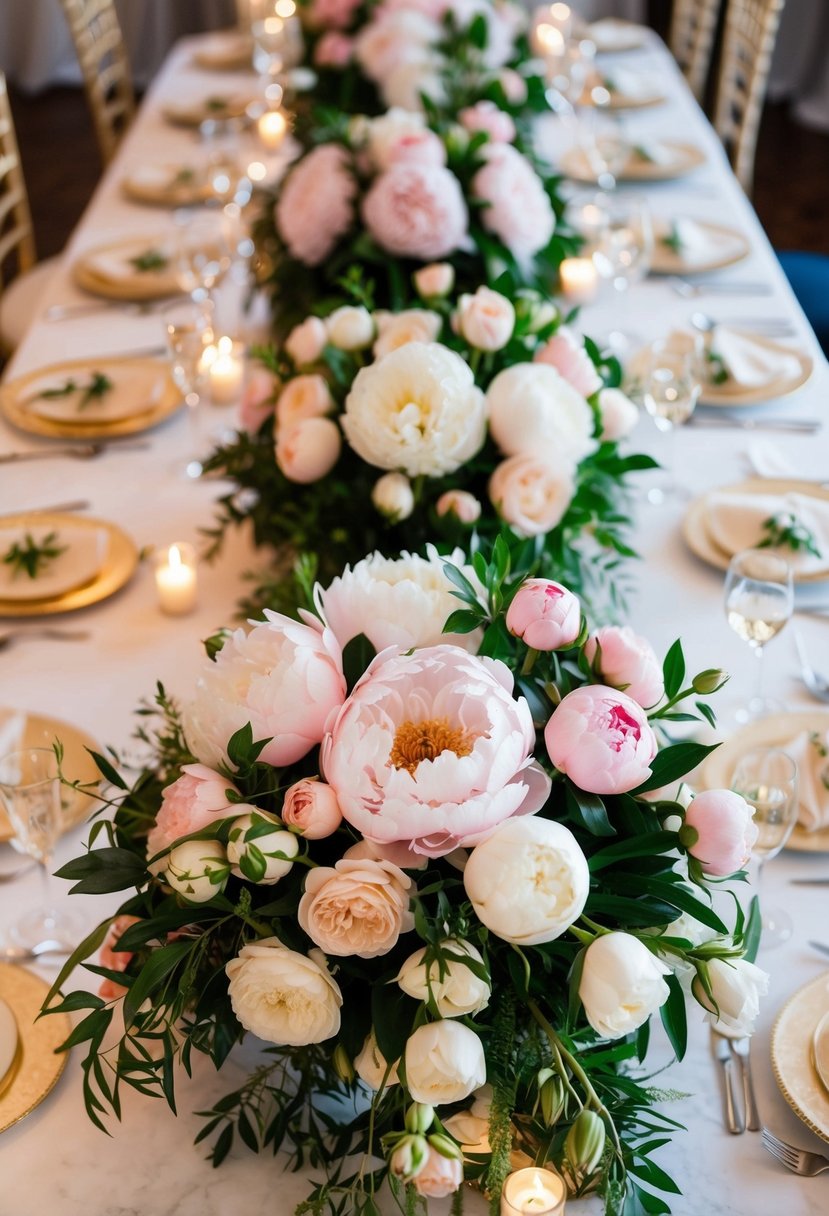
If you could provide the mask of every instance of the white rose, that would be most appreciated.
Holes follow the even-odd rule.
[[[416,111],[422,110],[422,94],[437,105],[446,100],[446,92],[441,73],[443,65],[438,57],[427,53],[421,54],[416,52],[411,55],[411,61],[403,64],[382,82],[380,92],[386,107],[400,107]]]
[[[526,537],[540,535],[548,532],[559,523],[565,514],[575,492],[575,467],[569,459],[561,455],[547,451],[540,455],[522,454],[511,456],[496,467],[489,481],[488,489],[491,501],[500,515],[518,535]]]
[[[669,998],[670,990],[664,978],[670,971],[638,938],[622,931],[598,936],[587,948],[578,991],[590,1025],[604,1038],[616,1039],[637,1029]]]
[[[292,859],[300,851],[297,836],[283,828],[280,819],[273,815],[254,809],[251,813],[240,815],[234,819],[227,847],[227,857],[235,875],[261,885],[271,885],[289,873],[293,865]],[[270,831],[265,830],[268,824],[272,826]]]
[[[486,409],[484,394],[475,385],[472,371],[459,355],[438,343],[411,342],[358,372],[346,401],[342,425],[350,446],[367,462],[379,468],[401,470],[411,477],[423,474],[434,477],[455,471],[477,453],[485,439]]]
[[[464,1099],[486,1082],[486,1064],[481,1039],[471,1030],[455,1020],[444,1020],[420,1026],[407,1040],[404,1056],[407,1088],[415,1101],[435,1106]]]
[[[342,996],[339,987],[329,973],[321,950],[310,950],[308,957],[286,948],[277,938],[273,937],[246,944],[238,956],[227,964],[225,969],[230,981],[228,991],[233,1011],[243,1027],[266,1041],[281,1045],[300,1046],[323,1042],[337,1034],[340,1028],[340,1011]]]
[[[752,1035],[760,1006],[760,999],[768,990],[769,977],[767,973],[755,965],[743,959],[721,959],[713,958],[706,963],[714,1001],[713,1006],[697,976],[693,981],[692,990],[694,996],[707,1012],[707,1019],[717,1032],[740,1037]]]
[[[393,162],[395,153],[402,139],[409,135],[418,135],[427,129],[424,115],[398,107],[392,107],[384,114],[377,118],[370,120],[367,133],[368,149],[375,168],[379,172],[384,172]]]
[[[478,917],[498,937],[518,945],[532,945],[551,941],[562,935],[580,916],[588,897],[590,876],[586,859],[573,834],[561,824],[534,816],[523,816],[506,820],[481,844],[472,851],[463,874],[464,887]]]
[[[442,32],[440,25],[425,14],[404,9],[381,12],[378,18],[366,24],[357,37],[355,51],[357,60],[367,76],[376,83],[380,83],[405,65],[426,59],[432,54],[430,48],[441,42]]]
[[[225,848],[218,840],[189,840],[172,848],[165,861],[164,880],[190,903],[206,903],[224,890],[229,876],[229,870]]]
[[[490,434],[505,455],[554,452],[577,463],[596,449],[596,443],[592,437],[594,424],[593,412],[584,397],[572,387],[554,367],[544,363],[519,363],[500,372],[491,383],[487,392]]]
[[[469,942],[456,939],[445,939],[439,943],[444,956],[444,966],[433,959],[427,967],[425,963],[426,947],[419,949],[405,961],[397,977],[397,981],[401,989],[416,1000],[426,1002],[431,998],[442,1018],[459,1017],[480,1012],[488,1004],[491,991],[491,985],[470,969],[462,959],[466,958],[483,967],[483,959],[478,950]]]
[[[474,348],[489,352],[501,350],[511,338],[515,325],[515,310],[511,302],[503,295],[487,287],[483,286],[478,288],[474,295],[463,294],[460,298],[456,315],[458,332]]]
[[[446,297],[452,290],[455,280],[455,272],[451,263],[431,263],[421,268],[414,273],[413,279],[416,290],[422,299],[428,300]]]
[[[371,491],[371,500],[376,509],[392,523],[397,523],[408,518],[412,514],[415,505],[414,494],[409,479],[401,473],[389,472],[378,479]]]
[[[327,330],[324,322],[316,316],[309,316],[306,320],[294,327],[284,342],[284,350],[298,367],[314,363],[320,357],[327,342]]]
[[[600,438],[604,441],[618,441],[631,433],[637,424],[639,417],[639,411],[632,401],[620,390],[615,388],[605,388],[600,391],[598,400],[602,427]]]
[[[383,311],[374,314],[378,335],[373,348],[374,357],[378,359],[411,342],[427,343],[436,341],[442,327],[442,319],[438,313],[423,309],[408,309],[396,314]]]
[[[334,310],[326,320],[327,337],[330,344],[344,351],[355,351],[363,349],[370,345],[374,337],[374,325],[371,315],[364,306],[346,306]]]
[[[374,1032],[372,1030],[366,1038],[360,1051],[354,1060],[354,1067],[361,1080],[372,1090],[377,1091],[383,1086],[388,1087],[399,1084],[398,1066],[399,1062],[395,1062],[392,1068],[388,1070],[388,1063],[379,1048]]]

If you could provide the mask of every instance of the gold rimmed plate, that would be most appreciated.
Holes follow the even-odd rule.
[[[647,81],[641,88],[639,80],[630,82],[638,87],[625,89],[624,81],[617,84],[609,77],[599,73],[587,83],[579,104],[589,106],[598,106],[603,109],[618,110],[651,108],[666,103],[667,96],[657,86],[649,87]]]
[[[771,1042],[771,1063],[778,1086],[787,1103],[802,1122],[825,1141],[829,1142],[829,1093],[824,1087],[815,1067],[813,1055],[813,1038],[818,1025],[829,1010],[829,973],[824,973],[797,991],[782,1008],[773,1027]]]
[[[5,1091],[15,1074],[19,1063],[20,1051],[19,1035],[16,1020],[10,1006],[0,996],[0,1096]]]
[[[183,290],[177,265],[176,251],[170,247],[169,237],[145,235],[108,243],[88,250],[82,254],[72,266],[72,275],[77,286],[90,293],[105,298],[138,302],[159,299],[179,293]],[[139,269],[135,261],[142,261],[146,269]]]
[[[660,141],[660,146],[672,155],[663,161],[654,161],[643,158],[632,149],[627,161],[617,175],[619,181],[651,181],[672,180],[688,174],[706,162],[705,152],[695,145],[677,141]],[[590,184],[597,184],[599,175],[583,148],[572,147],[562,156],[560,164],[562,172],[573,180]]]
[[[217,93],[196,100],[169,102],[162,108],[162,112],[167,121],[175,126],[198,127],[204,122],[240,119],[246,115],[247,108],[255,98],[251,95]]]
[[[733,554],[717,544],[708,527],[708,514],[709,494],[696,499],[690,504],[682,523],[682,532],[685,542],[692,553],[708,564],[723,571],[727,570]],[[829,502],[829,490],[818,484],[792,479],[752,478],[739,483],[721,488],[718,493],[724,494],[770,496],[784,496],[793,492],[819,501]],[[793,580],[797,584],[825,581],[829,576],[829,570],[800,571],[795,568],[793,572]]]
[[[21,967],[0,963],[0,997],[12,1012],[18,1031],[18,1057],[0,1095],[0,1132],[5,1131],[36,1109],[53,1089],[66,1065],[68,1053],[57,1053],[57,1048],[64,1042],[71,1030],[71,1022],[67,1014],[54,1014],[37,1020],[43,1002],[49,991],[49,985],[38,976]]]
[[[756,747],[786,747],[807,731],[829,731],[829,712],[815,711],[781,714],[750,723],[737,731],[706,758],[700,770],[697,784],[704,789],[728,789],[736,766],[742,756]],[[797,852],[806,853],[829,853],[829,827],[808,832],[797,823],[784,848]]]
[[[710,258],[689,260],[665,241],[671,234],[667,225],[656,225],[654,248],[651,263],[651,273],[662,275],[689,275],[705,273],[728,267],[744,259],[750,252],[750,243],[746,236],[735,228],[706,221],[695,221],[699,228],[707,234],[713,244]]]
[[[39,369],[0,385],[0,411],[7,421],[22,431],[54,438],[84,440],[102,439],[106,440],[140,433],[157,425],[182,407],[182,397],[167,368],[156,361],[138,357],[88,359],[69,361]],[[110,419],[71,418],[47,417],[32,408],[32,400],[40,384],[87,376],[96,371],[109,376],[117,386],[118,379],[146,379],[149,385],[145,409],[138,401],[126,416]]]
[[[200,205],[211,199],[213,194],[205,178],[205,171],[195,166],[170,164],[148,164],[136,168],[122,179],[121,187],[126,197],[133,201],[149,205],[175,208]]]
[[[252,68],[253,40],[251,36],[241,31],[226,30],[218,32],[205,38],[193,54],[193,63],[196,67],[210,71],[242,71]]]
[[[59,594],[26,601],[0,599],[0,617],[38,617],[73,611],[93,605],[113,595],[130,580],[138,564],[138,552],[131,538],[117,526],[106,521],[50,512],[31,512],[3,517],[4,528],[19,528],[22,534],[27,529],[45,527],[59,534],[61,529],[87,528],[105,534],[104,550],[100,568],[90,581]]]
[[[87,785],[100,780],[100,774],[88,751],[101,751],[93,738],[80,729],[62,720],[9,707],[0,707],[0,748],[3,754],[30,748],[51,748],[57,739],[64,748],[63,770],[67,779]],[[90,816],[95,800],[87,793],[61,786],[62,832],[66,832],[84,822]],[[4,809],[0,806],[0,842],[5,843],[11,840],[15,834]]]
[[[727,407],[746,407],[766,403],[774,399],[788,396],[800,390],[810,379],[814,369],[814,362],[806,352],[778,342],[757,333],[730,327],[763,349],[773,354],[792,357],[798,364],[798,370],[755,387],[744,387],[728,379],[720,385],[709,382],[703,385],[700,404]]]

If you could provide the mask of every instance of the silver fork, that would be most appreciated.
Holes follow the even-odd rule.
[[[731,1039],[732,1052],[740,1061],[742,1075],[746,1122],[746,1128],[750,1131],[761,1130],[762,1126],[757,1105],[750,1059],[750,1037]]]
[[[0,453],[0,463],[16,463],[34,460],[66,457],[83,460],[93,459],[110,451],[127,450],[145,450],[150,446],[149,442],[143,441],[115,443],[94,442],[69,446]]]
[[[801,634],[797,628],[793,626],[792,632],[799,658],[801,667],[802,680],[811,694],[819,700],[829,704],[829,679],[824,675],[813,668]]]
[[[829,1159],[820,1154],[800,1149],[778,1138],[766,1127],[762,1127],[762,1142],[767,1151],[791,1171],[801,1176],[815,1176],[829,1170]]]
[[[710,333],[718,326],[723,325],[746,329],[766,337],[785,336],[792,336],[796,334],[797,330],[791,322],[783,318],[753,317],[749,316],[718,319],[704,312],[699,311],[692,314],[690,324],[701,333]]]
[[[669,279],[672,288],[676,294],[684,298],[694,298],[711,294],[716,294],[736,296],[755,296],[768,295],[772,293],[772,289],[768,284],[754,282],[714,280],[693,282],[674,276]]]
[[[17,641],[32,637],[39,637],[57,641],[79,641],[88,639],[90,635],[88,631],[62,629],[58,628],[42,627],[43,628],[22,629],[0,632],[0,652],[6,649]]]

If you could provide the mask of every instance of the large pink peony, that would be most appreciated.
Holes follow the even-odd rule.
[[[397,163],[378,176],[365,197],[362,209],[364,221],[372,237],[384,250],[394,255],[426,261],[447,256],[464,245],[467,238],[468,215],[458,179],[449,170],[437,165]]]
[[[184,711],[186,737],[192,752],[206,764],[227,763],[227,744],[232,734],[250,722],[255,740],[270,739],[259,759],[276,767],[295,763],[322,739],[327,716],[342,705],[346,690],[339,645],[330,631],[301,624],[285,616],[266,610],[264,621],[257,622],[249,634],[240,629],[229,638],[213,662],[207,662],[197,682],[196,695]]]
[[[488,143],[480,151],[486,162],[473,178],[472,189],[474,196],[486,204],[481,213],[481,221],[486,229],[495,234],[519,261],[530,259],[549,243],[555,228],[555,215],[541,180],[528,160],[510,144]]]
[[[204,764],[184,765],[181,776],[162,791],[162,801],[147,840],[148,859],[168,848],[181,838],[208,827],[225,817],[237,814],[236,804],[231,801],[231,796],[240,794],[232,782]]]
[[[596,668],[605,682],[614,687],[622,689],[639,704],[647,709],[655,706],[661,699],[664,693],[664,684],[661,665],[649,641],[634,633],[630,627],[607,626],[597,630],[587,641],[584,652],[592,664],[600,649],[600,657]]]
[[[340,237],[347,231],[354,217],[353,201],[358,187],[349,169],[349,158],[345,149],[335,144],[325,144],[314,149],[298,162],[289,174],[276,204],[275,217],[278,230],[292,256],[307,265],[316,266],[330,254]]]
[[[326,779],[335,790],[344,818],[368,839],[378,842],[407,841],[417,854],[440,857],[460,846],[474,846],[511,815],[535,813],[545,801],[550,787],[549,778],[533,760],[534,730],[530,711],[525,699],[513,700],[513,677],[503,663],[470,655],[452,646],[436,645],[405,656],[386,651],[377,657],[339,712],[323,742],[322,765]]]
[[[648,778],[657,749],[656,738],[641,707],[625,693],[600,685],[577,688],[565,696],[554,711],[545,728],[545,742],[552,763],[584,791],[600,794],[618,794],[634,789]]]
[[[580,338],[567,327],[561,327],[535,355],[534,361],[548,364],[555,368],[565,380],[569,382],[574,389],[586,399],[602,387],[602,381]]]
[[[311,0],[304,12],[309,25],[315,29],[332,29],[339,30],[347,28],[352,22],[356,12],[361,5],[362,0]]]

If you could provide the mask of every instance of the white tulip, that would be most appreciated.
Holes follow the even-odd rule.
[[[463,873],[464,886],[479,919],[500,938],[521,945],[532,945],[555,940],[581,915],[589,890],[589,869],[584,855],[572,833],[563,825],[535,816],[523,816],[507,819],[482,843],[473,850]]]
[[[667,1000],[670,990],[664,978],[670,971],[638,938],[623,932],[614,932],[597,937],[587,949],[579,988],[579,995],[591,1026],[604,1038],[616,1039],[637,1029]]]
[[[241,815],[234,820],[227,847],[227,856],[235,875],[262,885],[271,885],[289,873],[293,865],[290,859],[296,856],[299,850],[299,843],[296,835],[284,829],[279,818],[254,808],[252,813]],[[250,873],[259,871],[264,861],[264,871],[261,877],[252,878]],[[265,832],[262,828],[263,823],[272,825],[272,830]],[[261,855],[261,862],[257,854]]]
[[[407,1088],[415,1101],[435,1106],[464,1099],[486,1082],[486,1064],[481,1040],[473,1031],[457,1021],[443,1020],[421,1026],[408,1038],[404,1056]]]
[[[166,860],[165,881],[190,903],[206,903],[224,890],[229,874],[225,847],[217,840],[189,840],[172,848]]]
[[[347,305],[334,310],[326,320],[327,337],[331,345],[345,351],[354,351],[364,349],[373,342],[375,329],[374,323],[368,310],[362,306],[351,306]]]
[[[693,980],[692,991],[694,996],[707,1012],[707,1019],[717,1032],[738,1037],[751,1035],[760,1009],[760,999],[768,990],[769,977],[767,973],[755,965],[743,959],[724,959],[712,958],[706,964],[714,1001],[719,1013],[715,1009],[704,990],[698,976]]]
[[[427,966],[424,961],[426,948],[419,949],[405,961],[397,977],[400,988],[414,999],[425,1002],[431,998],[442,1018],[452,1018],[480,1012],[488,1003],[491,992],[491,985],[473,972],[460,957],[468,958],[481,966],[484,960],[478,950],[469,942],[456,939],[444,939],[439,945],[446,956],[443,967],[434,959]]]
[[[328,971],[323,953],[312,949],[307,957],[285,947],[276,937],[245,944],[238,956],[225,966],[230,981],[228,991],[233,1010],[241,1025],[263,1040],[282,1045],[303,1046],[328,1040],[340,1031],[342,993]]]
[[[387,1088],[393,1085],[399,1084],[398,1061],[389,1069],[388,1063],[379,1048],[374,1032],[372,1030],[366,1038],[360,1051],[353,1061],[356,1073],[367,1086],[376,1092],[383,1087]]]

